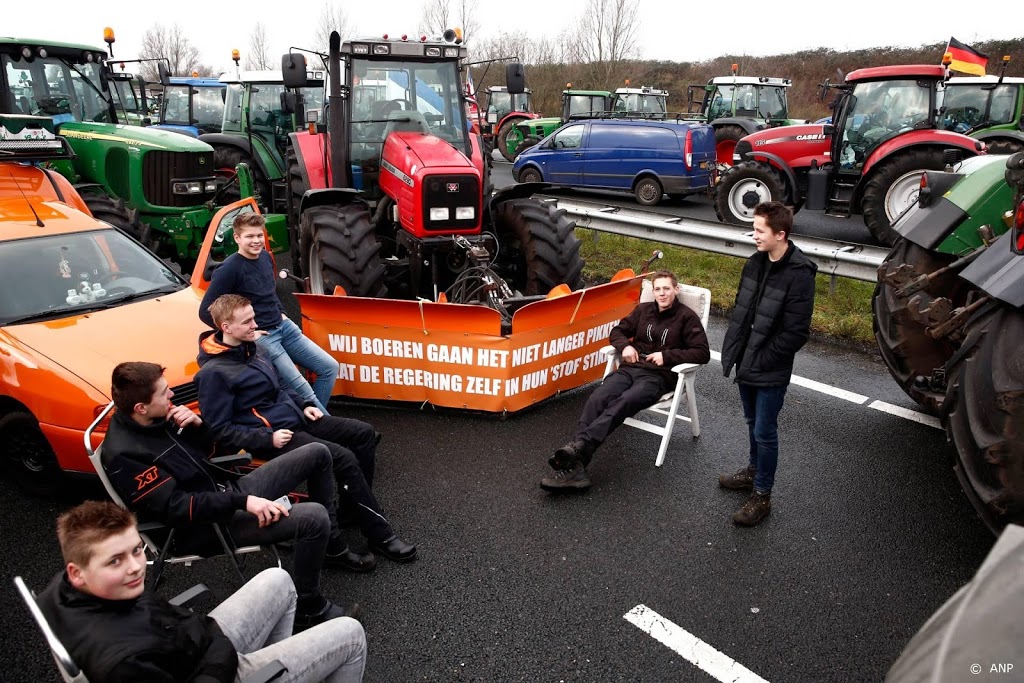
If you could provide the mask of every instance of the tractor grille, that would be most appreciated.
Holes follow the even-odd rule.
[[[194,381],[170,388],[174,395],[173,399],[174,405],[188,405],[198,400],[198,390]]]
[[[173,193],[171,184],[175,181],[198,180],[209,180],[214,178],[213,153],[173,152],[151,151],[146,153],[143,159],[143,191],[147,202],[155,206],[188,207],[200,205],[213,197],[214,192],[187,195]]]
[[[479,224],[482,196],[479,181],[475,176],[465,175],[430,175],[424,181],[423,211],[423,223],[425,232],[447,232],[474,228]],[[446,221],[433,221],[429,220],[430,208],[447,207],[450,213],[450,219]],[[455,220],[457,207],[474,207],[474,215],[473,219]]]

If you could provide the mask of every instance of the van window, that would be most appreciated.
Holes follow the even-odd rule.
[[[565,128],[554,135],[552,143],[552,148],[557,149],[568,149],[581,147],[584,128],[584,125],[573,125]]]
[[[636,126],[619,126],[600,124],[591,124],[589,148],[613,149],[618,148],[643,149],[678,149],[678,144],[675,133],[671,130],[659,127],[642,125]]]

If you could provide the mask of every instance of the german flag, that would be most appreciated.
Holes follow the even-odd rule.
[[[985,75],[988,59],[987,55],[952,37],[949,40],[945,53],[950,55],[952,60],[949,66],[951,70],[981,76]]]

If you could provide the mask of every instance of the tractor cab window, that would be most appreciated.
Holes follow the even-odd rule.
[[[979,84],[953,84],[947,86],[942,97],[942,109],[939,124],[943,129],[960,133],[967,133],[987,120],[987,125],[1012,123],[1018,85],[1005,85],[984,87]],[[989,106],[989,117],[985,117],[986,106]]]
[[[166,86],[165,88],[160,119],[160,123],[184,125],[189,125],[189,114],[188,110],[189,86]]]
[[[101,66],[96,63],[76,63],[53,57],[37,58],[30,62],[12,55],[0,55],[8,83],[18,87],[12,88],[16,105],[21,112],[30,115],[52,116],[56,124],[72,120],[108,122],[109,110],[107,96],[101,89],[100,72]]]
[[[667,112],[666,103],[666,98],[656,95],[637,93],[621,93],[615,95],[615,100],[613,104],[613,112],[620,113],[659,114],[663,115]]]
[[[524,93],[517,94],[512,96],[511,111],[522,112],[532,112],[531,93],[524,92]]]
[[[912,80],[896,80],[858,83],[851,94],[849,107],[845,114],[840,162],[844,168],[859,168],[871,151],[881,143],[899,134],[913,129],[929,121],[931,84]]]
[[[732,105],[736,87],[732,85],[719,85],[714,92],[709,108],[707,116],[709,122],[719,118],[732,115]]]
[[[488,112],[497,112],[499,119],[512,110],[512,97],[508,92],[500,91],[491,91],[488,106]]]
[[[786,88],[782,87],[761,86],[757,88],[759,93],[758,102],[757,118],[766,120],[771,119],[785,119],[788,115],[787,105]]]
[[[568,115],[564,118],[571,118],[574,116],[591,116],[595,114],[604,112],[606,110],[604,98],[600,96],[582,95],[573,95],[568,98]]]
[[[225,95],[224,114],[222,128],[223,131],[229,131],[240,132],[242,129],[242,110],[243,88],[242,84],[236,83],[232,83],[227,86]]]
[[[281,106],[281,95],[284,91],[284,84],[257,83],[250,86],[249,110],[249,122],[253,128],[272,132],[281,127],[286,127],[282,121],[283,114]]]
[[[122,112],[131,114],[140,115],[144,114],[138,94],[134,87],[134,80],[110,79],[112,97],[117,111],[120,117]]]

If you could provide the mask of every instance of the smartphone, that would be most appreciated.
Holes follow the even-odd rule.
[[[292,504],[288,495],[285,495],[273,501],[279,504],[285,508],[285,510],[291,510]]]

